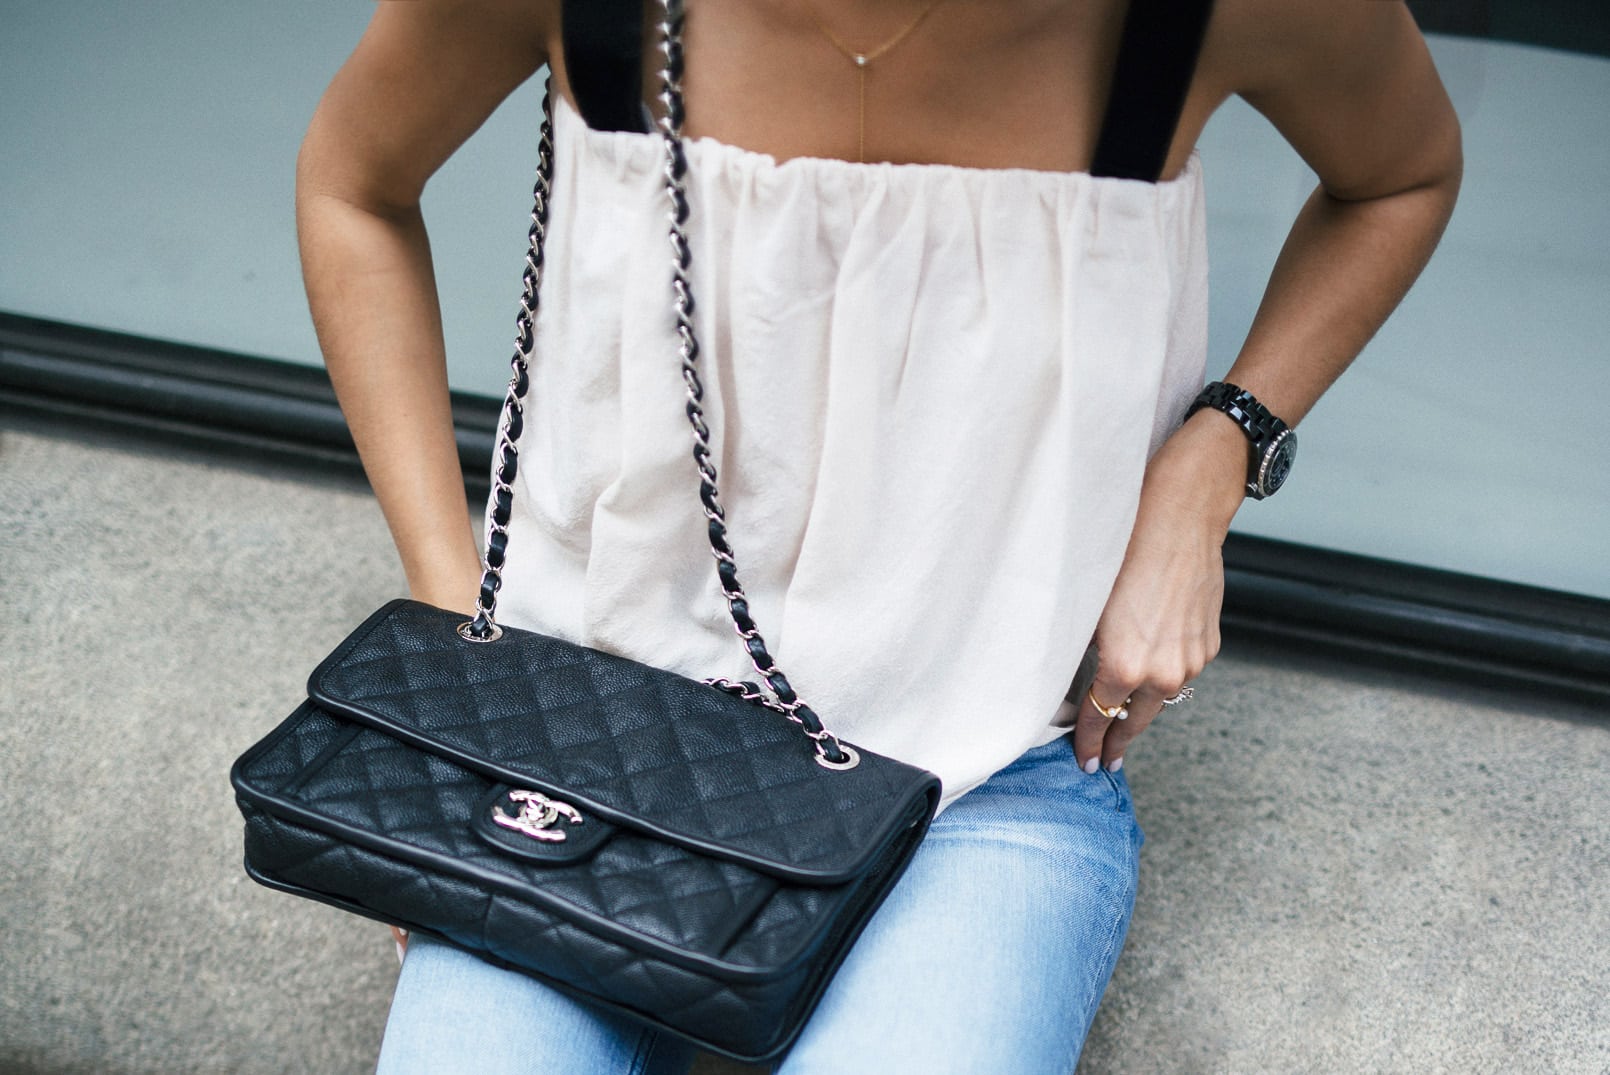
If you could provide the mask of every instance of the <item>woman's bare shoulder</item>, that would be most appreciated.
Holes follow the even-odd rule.
[[[388,31],[422,30],[439,39],[478,40],[489,47],[523,48],[544,47],[550,31],[557,29],[560,15],[560,0],[377,0],[371,26]]]
[[[1341,70],[1362,69],[1410,37],[1418,39],[1417,28],[1404,0],[1313,0],[1297,4],[1287,0],[1216,0],[1203,59],[1211,61],[1230,92],[1246,95],[1274,89],[1291,82],[1327,77]]]
[[[313,174],[378,203],[405,204],[416,197],[428,178],[512,91],[546,63],[558,30],[558,0],[380,0],[365,34],[329,86],[310,127],[303,151],[304,174]]]
[[[1219,98],[1237,94],[1265,115],[1309,162],[1333,195],[1359,199],[1434,180],[1458,165],[1458,125],[1420,31],[1403,0],[1218,0],[1202,55],[1204,75]]]

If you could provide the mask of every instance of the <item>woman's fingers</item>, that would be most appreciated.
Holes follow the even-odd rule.
[[[1112,728],[1127,724],[1130,718],[1131,685],[1124,685],[1099,668],[1094,684],[1082,700],[1074,733],[1074,746],[1077,759],[1085,772],[1093,774],[1103,762],[1105,741],[1112,733]]]
[[[1133,691],[1129,703],[1127,720],[1113,722],[1103,739],[1100,749],[1100,765],[1115,772],[1122,768],[1124,756],[1130,744],[1146,729],[1162,708],[1162,699],[1167,696],[1154,689],[1142,687]]]
[[[1179,697],[1187,680],[1200,672],[1207,660],[1191,665],[1191,675],[1160,674],[1149,677],[1132,673],[1127,677],[1103,667],[1099,669],[1093,686],[1082,701],[1074,731],[1075,752],[1082,769],[1093,775],[1101,766],[1115,772],[1121,770],[1128,747],[1149,725],[1169,701]],[[1126,681],[1133,686],[1122,686]]]

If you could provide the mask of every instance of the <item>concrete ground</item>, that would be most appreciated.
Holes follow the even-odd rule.
[[[0,1073],[354,1073],[370,1070],[397,964],[378,926],[253,886],[240,871],[240,825],[226,776],[233,757],[292,708],[313,664],[401,582],[375,503],[355,482],[170,447],[126,448],[101,435],[79,440],[18,414],[0,414]],[[1610,1062],[1610,720],[1573,704],[1487,692],[1299,655],[1232,648],[1198,682],[1198,699],[1162,718],[1131,755],[1130,775],[1148,840],[1132,933],[1079,1072],[1608,1072]],[[702,1075],[752,1070],[707,1060]]]

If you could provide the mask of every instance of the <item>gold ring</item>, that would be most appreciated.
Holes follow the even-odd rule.
[[[1126,698],[1123,703],[1113,706],[1105,706],[1095,697],[1092,686],[1088,692],[1089,699],[1099,713],[1109,719],[1124,720],[1128,718],[1128,705],[1132,703],[1132,698]]]

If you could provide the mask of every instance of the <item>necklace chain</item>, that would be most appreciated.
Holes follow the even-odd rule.
[[[858,81],[858,159],[862,162],[866,160],[865,149],[866,80],[868,69],[873,63],[893,50],[908,38],[944,0],[933,0],[906,25],[882,44],[868,51],[856,50],[845,44],[813,10],[812,17],[819,31],[836,50],[856,67]]]

